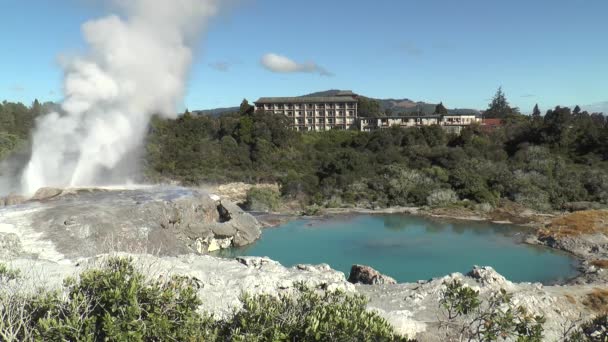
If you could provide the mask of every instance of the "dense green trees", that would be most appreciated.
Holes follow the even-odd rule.
[[[215,118],[202,116],[182,117],[176,120],[155,120],[148,140],[148,172],[153,179],[175,178],[189,184],[204,182],[245,181],[252,182],[271,181],[280,183],[283,198],[300,200],[303,204],[381,207],[395,205],[438,205],[467,200],[473,203],[497,204],[500,199],[507,199],[541,210],[560,209],[568,202],[593,201],[608,204],[608,189],[604,180],[608,179],[608,120],[602,115],[583,112],[575,113],[559,106],[538,119],[513,113],[504,126],[490,133],[475,126],[467,128],[458,136],[446,134],[439,126],[405,129],[394,128],[369,133],[353,131],[333,131],[318,133],[297,133],[290,130],[284,117],[269,113],[251,112],[243,105],[240,112]]]
[[[12,152],[27,143],[30,134],[35,124],[35,120],[39,115],[52,109],[56,106],[50,102],[43,105],[36,99],[30,107],[28,107],[21,103],[16,103],[4,101],[0,104],[0,160],[6,157]]]
[[[303,206],[357,206],[380,207],[395,205],[439,205],[477,203],[497,204],[502,199],[508,199],[539,210],[559,209],[569,202],[592,201],[608,205],[608,121],[604,115],[561,107],[552,108],[543,117],[536,106],[532,116],[521,115],[509,106],[500,88],[491,106],[492,111],[503,117],[504,125],[491,132],[475,126],[464,129],[459,136],[447,134],[438,126],[404,129],[394,128],[374,132],[340,131],[297,133],[288,128],[288,119],[284,116],[256,111],[244,100],[238,111],[216,117],[188,114],[173,120],[153,118],[146,143],[145,174],[148,181],[177,180],[185,184],[234,181],[279,183],[283,199],[300,201]],[[0,158],[25,145],[37,115],[51,109],[52,104],[42,105],[37,100],[29,108],[21,104],[3,102],[0,106]],[[380,105],[367,103],[374,108]]]
[[[381,106],[379,102],[373,99],[361,96],[358,99],[358,111],[359,115],[369,117],[378,117],[383,116]]]

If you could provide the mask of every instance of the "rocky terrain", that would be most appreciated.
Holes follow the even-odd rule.
[[[56,261],[94,256],[98,254],[116,251],[139,252],[160,255],[176,255],[192,253],[202,254],[223,248],[248,245],[262,235],[258,221],[230,201],[222,201],[216,196],[197,190],[175,187],[146,188],[117,190],[99,189],[41,189],[28,201],[21,199],[20,204],[0,209],[0,256],[26,256]]]
[[[546,341],[559,341],[567,328],[607,308],[608,298],[598,297],[604,293],[607,277],[604,264],[607,242],[602,230],[605,226],[604,216],[592,214],[595,229],[577,234],[565,233],[564,226],[555,221],[531,241],[570,251],[584,259],[584,274],[571,284],[550,286],[531,283],[512,283],[489,267],[476,267],[466,275],[456,273],[440,278],[413,283],[397,284],[391,279],[366,266],[356,265],[348,282],[346,275],[325,265],[303,265],[287,268],[267,258],[241,258],[232,260],[203,255],[212,250],[251,243],[261,236],[260,226],[256,219],[228,201],[202,191],[175,187],[115,190],[101,189],[42,189],[30,200],[12,197],[9,207],[0,208],[0,260],[10,267],[19,269],[24,276],[20,289],[34,289],[41,284],[48,288],[58,288],[65,277],[75,275],[90,267],[98,266],[107,255],[130,255],[140,269],[151,278],[177,274],[194,279],[205,309],[221,316],[228,315],[240,305],[239,296],[243,293],[278,293],[291,291],[299,281],[322,290],[340,289],[363,294],[370,299],[369,308],[377,311],[401,333],[425,341],[446,341],[439,323],[444,319],[439,301],[447,281],[457,279],[480,292],[482,298],[503,288],[514,295],[514,303],[546,317],[545,330]],[[354,285],[350,282],[372,283]]]

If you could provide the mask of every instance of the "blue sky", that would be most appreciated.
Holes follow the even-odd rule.
[[[196,54],[184,106],[193,109],[238,105],[243,98],[254,100],[261,96],[282,96],[299,95],[332,88],[349,89],[368,96],[386,98],[403,98],[431,102],[443,101],[450,108],[484,108],[498,87],[502,85],[511,103],[528,113],[536,102],[544,110],[555,105],[595,105],[600,109],[608,99],[608,27],[606,20],[608,0],[518,0],[500,1],[478,0],[377,0],[373,1],[319,0],[232,0],[230,8],[214,19]],[[80,34],[80,25],[87,20],[108,15],[108,8],[95,0],[2,0],[0,71],[0,98],[30,102],[36,97],[45,100],[61,100],[62,73],[57,63],[58,56],[86,50]],[[281,55],[309,67],[288,69],[295,72],[273,72],[261,64],[261,57],[270,53]]]

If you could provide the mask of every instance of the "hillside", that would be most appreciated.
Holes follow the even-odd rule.
[[[418,114],[423,115],[429,115],[434,113],[436,104],[423,102],[419,101],[417,102],[407,98],[395,99],[382,99],[370,98],[363,95],[359,96],[376,101],[380,104],[381,112],[386,113],[386,115],[414,115]],[[226,108],[219,108],[193,111],[194,114],[201,115],[206,115],[215,117],[225,113],[234,112],[238,111],[238,107],[228,107]],[[330,90],[316,92],[304,95],[301,97],[326,96],[334,96],[342,90],[332,89]],[[479,113],[479,111],[474,109],[448,109],[450,114],[472,113]]]

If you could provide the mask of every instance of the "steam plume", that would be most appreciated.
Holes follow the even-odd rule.
[[[191,64],[193,46],[211,16],[216,13],[217,0],[115,0],[119,14],[85,23],[82,28],[84,37],[90,48],[88,56],[73,59],[65,65],[63,113],[52,113],[39,120],[33,139],[32,156],[22,177],[23,192],[30,194],[44,186],[72,186],[95,185],[108,181],[105,177],[120,165],[132,164],[129,155],[142,143],[151,115],[156,114],[172,117],[183,97],[187,74]]]

